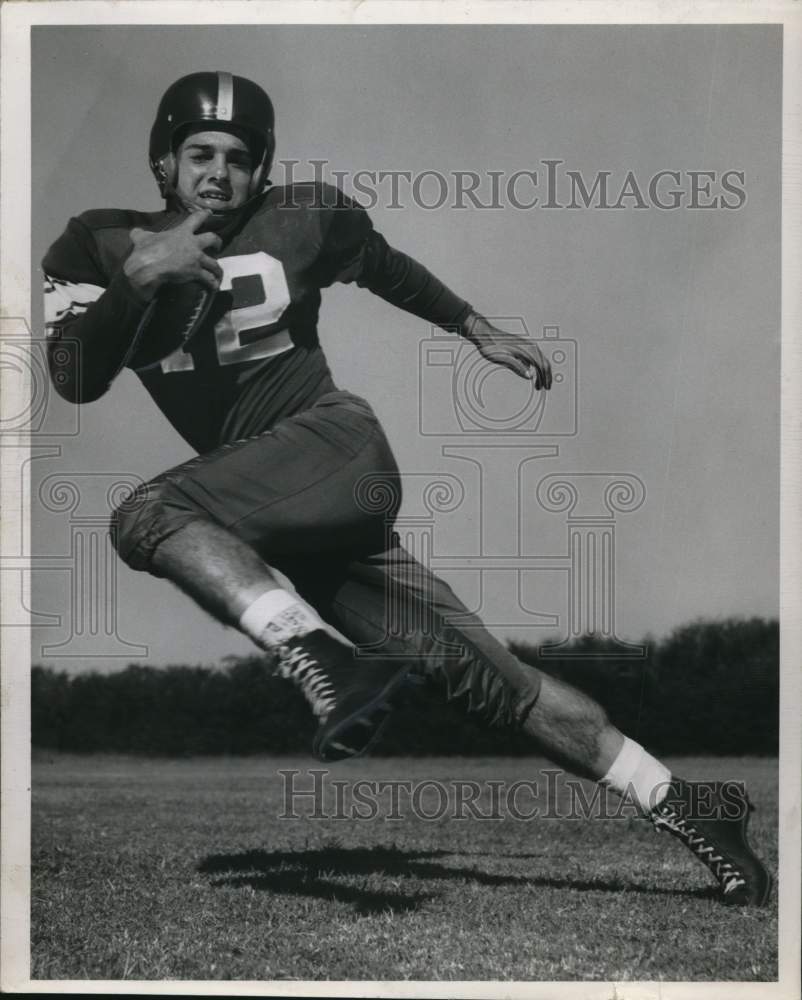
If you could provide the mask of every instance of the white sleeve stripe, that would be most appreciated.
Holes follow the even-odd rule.
[[[104,291],[102,287],[88,283],[76,283],[52,278],[45,274],[45,295],[44,299],[45,325],[50,326],[62,324],[70,317],[76,317],[85,312],[90,304],[100,298]]]

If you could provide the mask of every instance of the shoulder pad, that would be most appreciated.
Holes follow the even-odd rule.
[[[49,249],[42,264],[43,270],[52,277],[77,282],[90,283],[105,287],[113,274],[130,250],[130,230],[136,226],[147,228],[158,225],[158,221],[166,216],[166,212],[146,213],[117,209],[88,210],[70,220],[64,233]]]
[[[105,229],[123,229],[127,231],[135,227],[148,227],[167,213],[162,211],[153,213],[147,213],[130,210],[118,209],[96,209],[83,212],[77,217],[80,222],[89,229],[94,232]]]
[[[292,206],[316,208],[335,208],[350,204],[350,200],[336,187],[327,183],[316,181],[302,181],[289,185],[271,188],[267,195],[266,204],[277,207],[286,206]]]

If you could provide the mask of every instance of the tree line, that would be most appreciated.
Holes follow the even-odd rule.
[[[565,646],[549,649],[522,642],[509,643],[518,659],[587,692],[605,708],[613,723],[658,754],[777,754],[778,748],[779,702],[779,622],[752,618],[691,622],[660,641],[644,640],[644,656],[627,655],[615,642],[586,637]],[[43,666],[32,667],[32,742],[35,747],[74,752],[114,752],[167,755],[224,754],[285,754],[308,753],[316,724],[301,694],[290,684],[275,675],[269,656],[230,657],[219,667],[130,665],[118,672],[69,674]],[[375,753],[386,755],[475,755],[532,753],[533,745],[519,733],[491,729],[463,712],[458,703],[445,704],[432,684],[409,691],[384,733]]]

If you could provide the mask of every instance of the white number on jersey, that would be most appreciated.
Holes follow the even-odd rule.
[[[226,313],[215,326],[214,333],[218,359],[220,366],[263,359],[289,350],[293,345],[287,329],[268,334],[263,333],[264,329],[278,320],[290,303],[290,295],[282,262],[259,250],[255,253],[218,258],[223,274],[219,291],[231,291],[235,301],[244,303]],[[192,355],[179,348],[161,361],[161,368],[164,373],[194,370]]]

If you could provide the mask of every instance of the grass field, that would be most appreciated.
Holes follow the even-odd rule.
[[[544,796],[519,795],[519,810],[566,813],[569,790],[561,784],[555,799],[546,794],[545,762],[519,759],[372,759],[331,767],[323,807],[329,818],[311,818],[312,798],[295,801],[296,819],[286,818],[285,785],[277,770],[297,769],[297,785],[311,787],[312,759],[226,758],[168,760],[40,755],[34,761],[32,860],[32,976],[37,979],[466,980],[771,980],[776,978],[776,901],[762,911],[726,909],[715,900],[710,876],[673,837],[656,834],[647,822],[626,817],[517,819],[508,812],[507,786],[498,793],[497,819],[456,818],[454,801],[437,820],[445,800],[424,779],[445,781],[450,794],[458,778],[486,783],[475,807],[483,815],[493,814],[488,782],[538,778]],[[777,813],[776,760],[692,758],[677,762],[676,772],[692,778],[745,778],[758,809],[750,829],[752,842],[776,874]],[[339,808],[331,779],[356,780],[410,780],[418,800],[399,791],[401,819],[390,819],[389,791],[378,796],[379,815],[371,821],[355,817],[351,789],[341,789]]]

